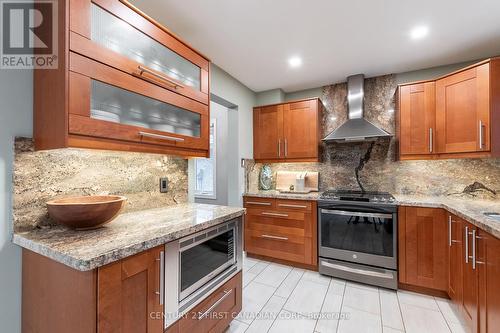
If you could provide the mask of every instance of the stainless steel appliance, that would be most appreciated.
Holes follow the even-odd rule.
[[[165,245],[164,293],[165,297],[165,328],[169,326],[216,289],[238,273],[242,268],[242,241],[243,235],[242,218],[238,218],[183,238]],[[221,297],[225,298],[229,296],[230,291]]]
[[[323,274],[397,290],[397,208],[394,197],[388,193],[378,192],[344,191],[325,191],[318,201],[319,261],[319,272]]]

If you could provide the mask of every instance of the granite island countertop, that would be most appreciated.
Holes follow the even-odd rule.
[[[197,204],[181,204],[174,206],[133,212],[120,215],[112,222],[98,229],[83,231],[77,231],[61,226],[55,226],[19,233],[14,233],[12,239],[14,243],[24,248],[81,271],[88,271],[169,242],[241,216],[245,213],[245,208]]]
[[[500,239],[500,222],[484,215],[485,212],[500,212],[500,201],[446,197],[440,196],[399,195],[395,193],[396,204],[404,206],[413,206],[433,208],[443,208],[489,233]],[[243,195],[248,196],[267,198],[290,199],[303,200],[317,200],[322,192],[314,192],[307,194],[283,193],[273,190],[268,191],[248,192]]]

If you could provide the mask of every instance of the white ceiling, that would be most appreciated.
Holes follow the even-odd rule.
[[[215,63],[254,91],[282,88],[286,91],[294,91],[344,81],[346,76],[355,73],[363,73],[369,77],[384,74],[401,72],[460,62],[500,54],[500,0],[422,0],[418,1],[396,0],[184,0],[132,0],[137,6],[167,27],[211,59]],[[408,33],[416,25],[428,25],[430,30],[428,37],[418,41],[411,40]],[[286,61],[292,56],[303,57],[303,65],[297,69],[290,69]]]

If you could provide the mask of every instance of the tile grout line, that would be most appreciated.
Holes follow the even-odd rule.
[[[437,303],[436,298],[437,297],[433,297],[433,298],[437,305],[440,313],[443,318],[445,323],[446,323],[446,325],[451,333],[454,331],[452,330],[450,325],[446,317],[442,311],[440,305],[439,307],[439,303]]]
[[[325,304],[326,298],[330,289],[330,287],[333,281],[333,279],[330,279],[328,286],[328,287],[325,294],[321,305],[319,314],[317,315],[321,316],[324,304]],[[319,319],[316,319],[316,322],[314,327],[313,332],[316,332],[316,329],[318,325]]]
[[[400,299],[399,301],[398,291],[396,291],[396,297],[397,301],[400,314],[403,326],[404,333],[405,331],[406,333],[406,327],[404,318],[403,313],[401,308]]]
[[[380,314],[379,312],[381,327],[381,332],[383,333],[384,329],[384,325],[383,321],[382,310],[381,297],[380,288],[377,287],[378,296],[379,302]]]
[[[340,316],[341,316],[343,310],[344,304],[344,300],[347,287],[347,281],[346,284],[345,284],[342,296],[341,307],[340,306],[339,320],[338,320],[335,332],[338,333],[339,331],[340,324],[340,320],[342,320]]]

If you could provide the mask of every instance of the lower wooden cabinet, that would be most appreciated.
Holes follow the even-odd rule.
[[[264,256],[268,258],[281,260],[313,267],[317,265],[317,204],[313,201],[266,198],[244,197],[244,205],[247,210],[245,222],[245,251],[250,254]]]
[[[448,259],[447,236],[447,223],[445,211],[441,209],[414,207],[400,207],[398,216],[399,220],[399,282],[403,284],[432,289],[446,292],[448,288]]]
[[[463,221],[454,215],[448,214],[448,249],[449,265],[448,288],[448,294],[450,298],[457,306],[461,305],[463,297],[463,265],[464,259],[463,248],[464,244],[463,227]]]
[[[464,258],[463,267],[463,286],[462,303],[460,308],[466,323],[469,327],[471,332],[477,332],[478,300],[478,282],[476,266],[473,262],[473,256],[475,256],[476,247],[475,245],[477,234],[477,228],[471,224],[465,221],[462,221],[463,225],[464,245],[464,250],[463,254]]]
[[[161,246],[114,263],[98,268],[97,297],[97,318],[98,332],[133,332],[154,333],[163,331],[163,306],[160,300],[160,254],[165,247]]]
[[[479,313],[478,317],[479,327],[479,332],[484,333],[500,332],[500,240],[487,233],[482,230],[478,230],[478,238],[476,239],[477,251],[476,267],[478,274],[478,293]]]

